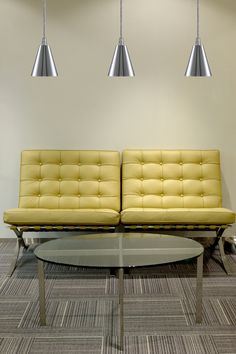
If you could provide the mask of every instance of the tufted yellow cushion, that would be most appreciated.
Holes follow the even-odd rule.
[[[127,150],[123,152],[122,185],[122,217],[121,219],[123,223],[133,223],[150,222],[154,223],[154,218],[157,222],[190,223],[230,223],[234,222],[234,213],[225,209],[221,209],[222,204],[220,166],[220,162],[219,151],[212,150]]]
[[[149,208],[129,208],[121,212],[121,221],[125,224],[167,224],[200,224],[209,225],[214,224],[218,225],[234,223],[235,219],[234,213],[230,210],[223,208],[171,208],[167,209]]]
[[[114,216],[115,224],[117,223],[117,214],[120,210],[120,156],[119,152],[113,151],[71,151],[49,150],[30,150],[22,152],[21,161],[19,211],[11,210],[6,211],[4,217],[4,221],[8,223],[14,223],[20,212],[24,224],[30,224],[34,223],[38,224],[37,217],[42,221],[41,216],[44,215],[46,224],[46,220],[62,220],[63,212],[68,221],[73,219],[76,224],[81,223],[80,213],[72,213],[71,210],[84,210],[85,219],[89,221],[89,224],[100,222],[103,214],[104,216],[104,224],[109,223]],[[85,211],[89,209],[98,211],[106,210],[103,212],[94,214],[90,213],[90,219]],[[107,220],[107,209],[112,211]],[[71,219],[67,217],[69,212],[71,213]],[[77,223],[75,215],[79,216]],[[61,213],[56,212],[61,209]]]
[[[13,225],[118,225],[120,218],[120,214],[116,211],[109,209],[52,209],[22,208],[18,208],[5,211],[4,215],[4,219],[6,223]]]

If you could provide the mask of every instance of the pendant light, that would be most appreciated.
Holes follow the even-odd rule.
[[[123,0],[120,0],[120,36],[118,45],[116,46],[115,50],[111,64],[108,75],[110,77],[131,77],[135,76],[135,75],[130,58],[128,50],[125,44],[124,45],[123,30]]]
[[[58,75],[57,71],[51,51],[50,47],[47,43],[46,34],[46,0],[43,0],[43,35],[42,42],[38,50],[33,68],[31,75],[33,77],[57,77]]]
[[[200,9],[199,0],[197,0],[197,36],[196,41],[192,49],[187,68],[185,74],[186,77],[211,77],[212,75],[211,71],[203,45],[201,44],[200,33]]]

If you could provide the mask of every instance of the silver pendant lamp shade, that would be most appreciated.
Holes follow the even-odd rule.
[[[197,36],[196,41],[192,49],[189,60],[187,68],[185,74],[186,77],[211,77],[212,75],[211,71],[203,45],[201,44],[200,33],[200,23],[199,18],[200,20],[199,4],[199,0],[197,0]]]
[[[127,46],[124,44],[123,33],[123,0],[120,0],[120,36],[118,45],[116,46],[112,61],[110,67],[108,75],[110,77],[134,77],[135,75],[132,64],[129,54]]]
[[[46,0],[43,0],[43,35],[42,42],[38,50],[35,61],[32,71],[31,76],[34,77],[57,77],[58,75],[56,67],[50,47],[47,43],[46,36]]]

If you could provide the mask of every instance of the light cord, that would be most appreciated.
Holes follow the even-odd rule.
[[[120,0],[120,37],[122,40],[123,36],[123,0]]]
[[[199,40],[200,36],[200,0],[197,0],[197,37]]]
[[[46,0],[43,0],[43,38],[46,38],[46,14],[47,16],[46,7]]]

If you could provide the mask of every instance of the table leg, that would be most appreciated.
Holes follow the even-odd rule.
[[[196,294],[196,323],[201,323],[202,319],[202,300],[203,282],[203,253],[197,257],[197,275]]]
[[[232,270],[230,268],[229,263],[226,257],[224,250],[224,242],[222,236],[219,240],[219,249],[221,258],[223,265],[224,268],[227,274],[230,275],[232,274]]]
[[[123,342],[124,332],[124,315],[123,310],[124,312],[123,306],[123,302],[124,284],[124,270],[123,268],[119,268],[119,299],[120,317],[120,347],[123,352],[123,346],[124,346]]]
[[[44,267],[44,262],[38,259],[38,270],[39,288],[39,298],[40,316],[40,325],[45,326],[46,324],[46,320],[45,301],[45,286]]]

